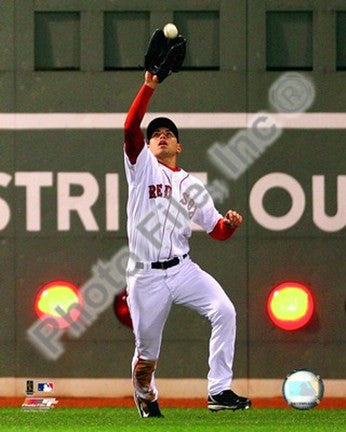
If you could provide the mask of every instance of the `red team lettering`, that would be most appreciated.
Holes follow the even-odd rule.
[[[162,191],[163,187],[163,185],[162,184],[158,184],[156,185],[150,185],[148,186],[149,190],[149,199],[160,197],[166,198],[170,198],[172,191],[172,187],[169,185],[164,185],[164,191]]]
[[[172,191],[172,187],[169,185],[164,185],[164,192],[162,192],[163,186],[162,184],[159,184],[155,185],[150,185],[148,186],[149,190],[149,199],[150,199],[161,197],[170,199]],[[188,193],[183,192],[182,195],[180,202],[182,205],[187,207],[189,218],[192,218],[195,213],[197,209],[197,207],[194,200],[190,198]]]

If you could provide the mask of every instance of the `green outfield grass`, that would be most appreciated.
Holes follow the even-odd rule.
[[[198,431],[202,432],[217,431],[235,431],[239,432],[248,431],[279,432],[324,431],[332,432],[337,431],[345,431],[346,419],[346,410],[330,410],[315,409],[308,411],[300,411],[292,409],[251,409],[246,411],[210,413],[207,409],[198,409],[166,408],[162,409],[166,418],[140,419],[135,409],[123,408],[56,408],[49,411],[43,412],[23,411],[19,408],[0,408],[0,431],[61,431],[65,432],[74,431],[95,431],[160,432]]]

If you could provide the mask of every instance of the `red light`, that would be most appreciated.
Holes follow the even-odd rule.
[[[306,325],[310,320],[312,316],[314,308],[313,298],[309,289],[302,284],[297,282],[286,282],[277,286],[271,291],[267,300],[267,311],[272,322],[278,327],[285,330],[290,331],[299,329]]]
[[[81,314],[81,308],[83,301],[80,293],[77,287],[73,284],[69,282],[61,280],[55,280],[57,281],[52,281],[43,285],[35,297],[34,306],[36,315],[42,320],[49,318],[54,318],[60,328],[66,328],[70,326],[72,322],[74,322],[78,320]],[[64,318],[57,310],[59,306],[65,314],[68,314],[68,318]],[[73,305],[80,306],[72,308]]]
[[[116,316],[120,322],[130,328],[133,328],[133,326],[127,302],[127,291],[125,290],[115,296],[114,303],[114,311]]]

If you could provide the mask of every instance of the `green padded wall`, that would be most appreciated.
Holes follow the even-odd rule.
[[[170,77],[159,87],[150,104],[150,112],[197,113],[243,113],[272,110],[267,96],[271,85],[288,69],[300,66],[311,68],[303,74],[314,83],[316,96],[309,113],[346,112],[346,75],[337,65],[345,66],[343,49],[336,42],[336,25],[344,25],[345,3],[337,0],[324,1],[224,0],[131,0],[52,1],[3,0],[0,4],[0,113],[97,113],[125,113],[143,81],[143,71],[137,66],[143,63],[143,51],[154,28],[176,19],[191,37],[186,69]],[[185,148],[179,163],[190,172],[207,172],[210,182],[219,179],[227,184],[230,196],[217,207],[223,212],[234,207],[244,215],[245,224],[229,242],[215,242],[202,232],[194,232],[191,242],[191,256],[220,282],[236,305],[238,319],[235,371],[236,378],[283,378],[289,370],[304,366],[318,371],[323,378],[345,378],[345,328],[345,228],[332,232],[323,231],[313,221],[312,177],[320,174],[326,178],[326,211],[330,216],[337,212],[337,177],[345,174],[345,127],[288,129],[236,180],[227,179],[207,157],[208,149],[216,142],[226,144],[242,127],[200,127],[181,129],[181,138]],[[92,267],[99,260],[107,261],[126,244],[126,184],[122,162],[123,135],[120,124],[113,128],[54,128],[20,129],[3,123],[0,128],[0,210],[3,227],[0,232],[0,280],[2,325],[0,329],[0,376],[109,377],[128,377],[133,347],[133,333],[116,319],[110,306],[79,338],[63,336],[65,351],[58,361],[47,360],[27,339],[26,331],[36,319],[33,307],[34,296],[43,282],[60,278],[70,280],[81,286],[91,277]],[[159,371],[159,377],[204,377],[207,371],[208,323],[191,311],[175,306],[166,325]],[[280,171],[294,178],[304,191],[306,203],[301,219],[287,230],[275,231],[259,225],[249,207],[249,197],[254,186],[264,175]],[[284,280],[295,280],[307,284],[314,294],[316,309],[312,322],[304,329],[290,333],[275,328],[266,315],[265,302],[271,288]],[[90,173],[99,188],[99,196],[92,210],[98,229],[87,230],[77,215],[72,215],[70,229],[58,231],[58,180],[61,173]],[[41,190],[41,228],[35,232],[27,230],[28,211],[26,204],[26,190],[15,176],[24,172],[51,173],[52,184]],[[119,174],[119,229],[106,229],[106,174]],[[279,216],[285,214],[292,204],[288,194],[277,188],[267,194],[264,204],[269,213]],[[305,39],[304,52],[299,52],[299,34],[290,42],[289,32],[298,28]],[[280,13],[290,17],[285,23],[272,22],[268,31],[268,13],[272,19]],[[4,223],[6,203],[11,212],[8,224]],[[280,38],[275,39],[277,27],[281,28]],[[339,199],[346,200],[344,186]],[[288,58],[281,49],[286,44]],[[271,66],[284,68],[271,72]],[[81,194],[77,186],[72,193]]]

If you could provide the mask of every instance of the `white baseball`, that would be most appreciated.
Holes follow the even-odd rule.
[[[177,37],[178,35],[178,30],[176,26],[172,23],[169,23],[164,26],[163,30],[165,37],[169,39],[173,39]]]

